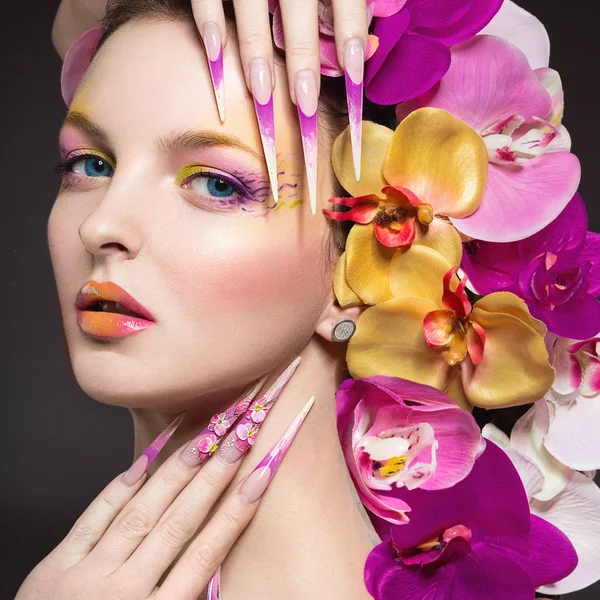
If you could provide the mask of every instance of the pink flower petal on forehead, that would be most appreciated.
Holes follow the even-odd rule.
[[[96,49],[104,34],[105,28],[98,26],[88,30],[77,39],[66,53],[61,72],[61,90],[63,99],[68,107],[70,107],[87,68],[93,56]]]

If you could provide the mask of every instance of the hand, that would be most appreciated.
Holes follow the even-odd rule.
[[[116,477],[87,508],[61,543],[33,569],[21,586],[15,600],[174,600],[197,600],[230,549],[255,514],[262,494],[272,479],[276,469],[312,405],[312,397],[294,420],[284,435],[252,473],[237,485],[200,532],[196,532],[238,470],[242,460],[243,452],[232,452],[235,462],[227,463],[224,457],[231,457],[236,431],[232,432],[214,458],[202,466],[188,467],[181,459],[179,451],[169,457],[147,481],[145,474],[130,487],[121,476]],[[264,410],[268,410],[275,400],[271,394],[270,402]],[[169,573],[159,588],[158,584],[169,569]]]

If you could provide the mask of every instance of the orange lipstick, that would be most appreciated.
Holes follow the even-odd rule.
[[[154,319],[150,312],[121,287],[113,282],[98,282],[91,280],[81,288],[76,298],[77,320],[79,327],[86,333],[95,337],[104,338],[120,338],[141,331],[155,324]]]

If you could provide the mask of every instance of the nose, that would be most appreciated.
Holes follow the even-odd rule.
[[[132,259],[139,253],[142,243],[141,218],[143,214],[142,210],[135,206],[135,194],[121,185],[113,178],[109,187],[102,199],[80,224],[78,232],[81,240],[86,249],[94,256],[103,257],[114,256],[123,260]]]

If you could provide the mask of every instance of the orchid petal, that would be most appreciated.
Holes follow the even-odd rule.
[[[493,408],[513,406],[532,402],[544,395],[550,387],[554,378],[554,372],[547,360],[547,353],[543,339],[538,332],[520,319],[507,313],[483,310],[478,302],[473,309],[469,320],[480,325],[485,332],[485,348],[481,362],[476,367],[469,361],[463,362],[463,383],[466,396],[472,404],[485,408]],[[496,294],[488,296],[488,308],[493,309],[493,298]]]
[[[340,77],[344,75],[344,70],[340,67],[337,56],[337,51],[334,38],[321,34],[319,37],[320,57],[321,65],[320,70],[321,74],[331,77]]]
[[[375,234],[377,239],[385,246],[393,248],[403,247],[409,245],[414,241],[416,232],[415,218],[408,218],[399,223],[394,227],[389,227],[380,225],[375,222]]]
[[[442,110],[431,108],[424,108],[411,113],[398,127],[394,133],[383,168],[383,175],[391,185],[408,188],[423,202],[431,204],[437,214],[459,217],[470,215],[478,208],[485,188],[488,164],[487,152],[482,139],[473,129],[452,115]]]
[[[373,14],[374,17],[388,17],[394,15],[404,7],[408,0],[372,0]]]
[[[513,448],[509,448],[505,450],[519,474],[521,478],[529,500],[530,500],[542,490],[544,482],[544,476],[542,471],[535,461]]]
[[[369,121],[363,121],[363,147],[361,155],[361,180],[356,181],[354,170],[349,126],[337,138],[334,143],[332,153],[332,163],[335,174],[340,183],[349,194],[356,197],[371,194],[380,194],[382,188],[388,184],[382,174],[382,168],[394,132],[388,128]]]
[[[487,185],[483,199],[479,208],[475,213],[465,218],[451,218],[452,222],[459,232],[477,239],[496,242],[507,242],[521,240],[534,234],[556,219],[572,198],[579,184],[581,171],[579,160],[574,154],[560,152],[549,154],[528,161],[524,164],[517,167],[503,166],[490,164]]]
[[[534,405],[526,414],[517,421],[511,433],[511,446],[524,455],[535,461],[544,474],[544,484],[541,491],[533,497],[540,500],[550,500],[564,489],[570,480],[574,471],[563,465],[546,450],[542,433],[534,422],[538,408]]]
[[[582,589],[594,583],[599,579],[598,566],[600,559],[600,488],[591,480],[581,473],[574,473],[572,479],[564,490],[551,501],[545,502],[534,500],[531,505],[532,513],[544,519],[560,529],[569,539],[578,554],[579,562],[574,572],[556,584],[544,586],[540,588],[541,593],[558,594],[568,594]]]
[[[85,73],[93,57],[97,47],[106,31],[104,27],[98,26],[85,31],[82,35],[77,38],[66,53],[62,67],[61,74],[61,90],[63,99],[67,107],[71,107],[77,91],[83,79]]]
[[[345,252],[339,257],[335,267],[333,281],[336,298],[342,308],[353,306],[362,306],[364,303],[348,284],[346,276],[346,256]]]
[[[281,11],[279,4],[277,4],[274,10],[273,15],[273,24],[272,28],[273,32],[273,39],[276,46],[280,49],[285,49],[284,38],[284,32]]]
[[[499,11],[491,21],[480,33],[498,36],[510,42],[519,48],[526,56],[532,69],[548,66],[550,54],[550,40],[544,25],[534,16],[510,0],[504,0],[503,4]]]
[[[441,351],[430,348],[426,343],[423,331],[423,319],[427,313],[440,307],[428,298],[408,297],[399,297],[369,308],[359,318],[356,332],[349,342],[347,354],[347,362],[350,373],[355,379],[378,375],[408,378],[416,382],[442,389],[448,381],[449,369]]]
[[[552,99],[528,64],[526,58],[520,50],[502,39],[491,36],[478,36],[452,48],[452,63],[447,73],[438,85],[419,99],[419,105],[436,107],[446,110],[467,123],[480,133],[492,126],[516,114],[531,122],[534,116],[544,117],[550,113],[552,106]],[[497,93],[500,88],[502,93]]]
[[[377,304],[387,301],[393,297],[390,285],[390,265],[396,250],[383,245],[378,241],[374,234],[374,224],[367,225],[354,225],[350,231],[346,244],[346,278],[349,286],[362,300],[366,304]]]
[[[561,77],[557,71],[549,68],[540,68],[535,70],[536,75],[546,90],[550,94],[553,103],[552,112],[544,117],[546,119],[556,126],[560,123],[563,115],[564,107],[564,95]]]
[[[447,347],[450,343],[454,334],[452,330],[452,322],[455,317],[455,312],[447,310],[436,310],[425,315],[423,324],[426,340],[429,346],[436,348],[443,347]]]
[[[413,244],[411,248],[402,253],[398,252],[392,257],[389,272],[390,287],[393,297],[408,296],[416,296],[429,299],[436,304],[436,309],[441,308],[440,302],[443,294],[443,277],[451,266],[443,256],[434,250],[426,246]]]
[[[467,351],[474,365],[476,366],[482,361],[485,345],[485,332],[477,323],[471,322],[471,327],[468,328],[467,333]]]
[[[566,397],[561,397],[553,391],[546,395],[546,401],[551,403],[553,410],[553,416],[550,421],[548,432],[544,438],[544,445],[549,453],[566,466],[576,470],[591,470],[600,468],[600,437],[594,428],[590,428],[589,424],[600,422],[600,394],[596,397],[588,397],[582,396],[576,392]]]
[[[483,427],[482,432],[482,436],[487,439],[493,442],[502,449],[506,451],[510,446],[510,438],[501,430],[495,425],[490,422]]]
[[[573,393],[580,386],[582,379],[582,369],[580,364],[576,357],[565,348],[559,348],[554,353],[553,367],[555,370],[555,380],[552,387],[558,394],[565,395]]]
[[[330,218],[339,221],[353,221],[360,224],[366,224],[371,222],[379,210],[379,198],[374,195],[367,195],[367,196],[348,198],[335,198],[329,199],[332,203],[351,207],[350,211],[335,211],[327,209],[323,209],[323,213]]]

